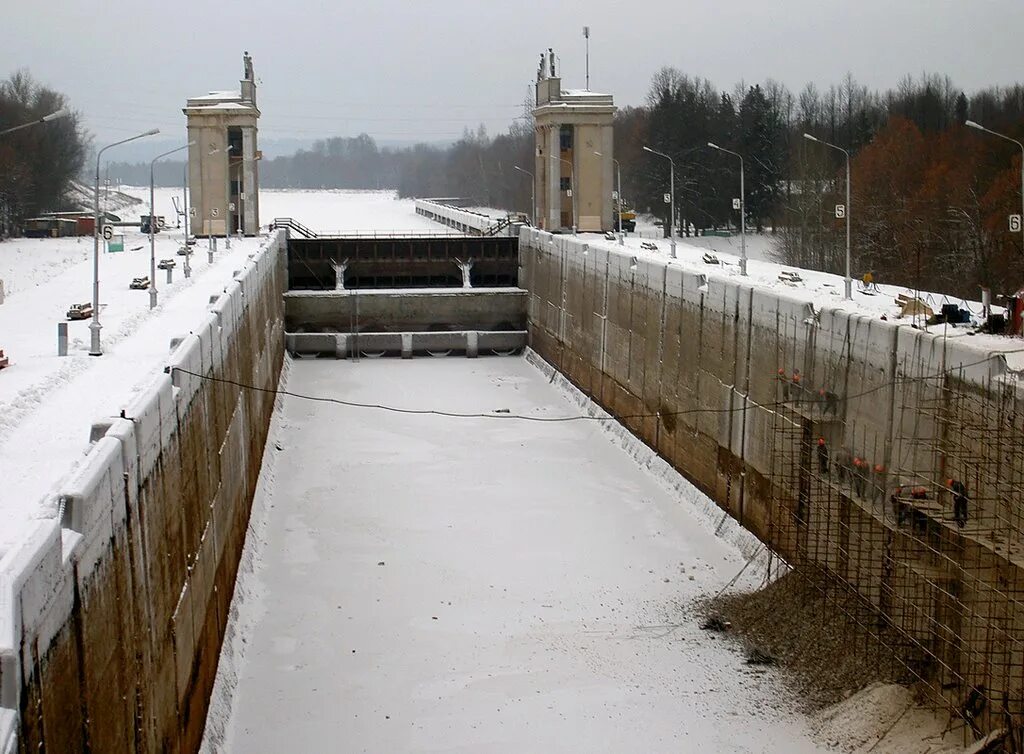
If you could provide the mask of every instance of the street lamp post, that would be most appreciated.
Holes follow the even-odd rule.
[[[158,299],[158,291],[156,279],[155,244],[155,184],[154,175],[155,163],[162,158],[193,146],[194,141],[187,144],[166,152],[157,156],[151,161],[150,190],[150,205],[149,238],[151,250],[151,270],[149,291],[150,305],[151,310],[156,307]]]
[[[535,195],[535,179],[534,174],[519,167],[514,165],[513,168],[518,171],[525,174],[531,178],[531,222],[536,228],[537,224],[537,219],[536,217],[537,211]]]
[[[617,224],[619,245],[624,245],[624,238],[622,230],[622,203],[621,180],[621,174],[620,163],[616,158],[611,158],[616,167],[617,185]],[[594,155],[603,158],[603,154],[595,150]]]
[[[803,133],[804,138],[841,152],[846,156],[846,204],[845,208],[846,234],[845,279],[844,283],[845,299],[849,301],[852,297],[851,258],[851,230],[850,175],[850,154],[846,149],[817,138],[807,133]]]
[[[744,161],[742,155],[736,152],[721,147],[711,142],[708,142],[708,147],[724,153],[732,155],[738,158],[740,162],[740,187],[741,191],[740,204],[741,226],[741,248],[740,269],[741,275],[747,276],[747,258],[745,242],[745,194],[744,171]]]
[[[228,144],[225,149],[226,161],[227,193],[227,200],[225,208],[225,248],[230,250],[231,222],[231,153],[234,145]]]
[[[573,235],[577,235],[577,225],[578,221],[577,204],[577,194],[574,176],[574,166],[571,161],[563,158],[556,158],[561,162],[568,164],[570,168],[570,189],[572,201],[573,218],[572,229]]]
[[[8,134],[31,126],[48,122],[57,119],[70,115],[67,110],[62,108],[41,118],[13,127],[0,131],[0,136]]]
[[[674,160],[667,154],[652,149],[647,146],[643,146],[643,150],[668,160],[670,164],[670,207],[669,226],[670,252],[671,258],[676,258],[676,246],[674,232],[675,196],[674,195]]]
[[[1024,233],[1024,143],[1000,133],[991,130],[971,120],[966,120],[965,125],[1013,143],[1019,147],[1022,153],[1021,170],[1021,183],[1022,219],[1022,233]]]
[[[191,271],[190,265],[191,247],[189,244],[189,222],[191,209],[188,202],[188,174],[189,164],[187,156],[183,169],[183,197],[184,219],[184,232],[185,256],[183,270],[185,278],[189,278]],[[195,140],[189,144],[194,144]]]
[[[160,129],[153,129],[126,139],[110,144],[100,149],[97,153],[94,190],[94,235],[93,298],[92,302],[93,310],[92,320],[89,327],[91,336],[89,355],[94,356],[102,356],[101,339],[101,334],[99,291],[99,244],[100,222],[99,197],[100,163],[101,156],[106,150],[119,145],[145,137],[158,134]]]

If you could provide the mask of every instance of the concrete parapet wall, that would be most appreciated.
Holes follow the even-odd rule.
[[[273,389],[277,383],[284,343],[285,236],[279,231],[242,269],[168,355],[165,372],[130,401],[121,418],[95,425],[89,455],[59,490],[59,519],[40,521],[30,536],[0,561],[0,751],[55,752],[198,751],[273,402],[273,394],[246,390],[223,380]]]
[[[528,327],[532,348],[792,565],[825,577],[828,583],[849,590],[880,617],[889,645],[899,647],[908,668],[952,708],[959,709],[972,689],[984,685],[991,701],[983,724],[992,725],[1005,693],[1010,714],[1024,714],[1024,558],[1022,494],[1024,475],[1024,419],[1017,376],[1019,341],[916,328],[909,322],[886,321],[841,305],[828,306],[800,289],[758,287],[729,272],[677,263],[579,239],[526,228],[520,235],[521,287],[528,290]],[[970,519],[962,529],[954,523],[948,477],[965,481],[970,492]],[[896,485],[921,485],[928,499],[911,504],[895,493]],[[832,453],[827,472],[819,468],[818,438]],[[862,471],[842,470],[862,458]]]

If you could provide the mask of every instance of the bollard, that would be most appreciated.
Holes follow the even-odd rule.
[[[58,332],[58,356],[62,357],[67,356],[68,350],[68,326],[67,322],[60,322],[57,324]]]
[[[173,268],[169,267],[166,270],[166,282],[169,286],[173,281]]]

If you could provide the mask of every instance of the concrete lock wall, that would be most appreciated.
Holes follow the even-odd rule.
[[[804,291],[758,288],[714,267],[694,268],[589,245],[586,240],[526,228],[520,233],[521,287],[527,288],[530,345],[789,563],[854,596],[899,651],[908,668],[952,708],[959,709],[973,687],[985,686],[990,700],[983,723],[991,726],[1006,697],[1011,714],[1021,714],[1024,671],[1024,614],[1019,597],[1024,575],[1019,563],[1020,481],[1024,479],[1024,422],[1016,373],[1000,350],[1013,348],[1005,340],[928,332],[900,323],[818,305]],[[835,461],[845,452],[868,463],[861,491],[837,478],[835,467],[820,475],[815,451],[818,437],[825,438]],[[926,484],[929,498],[909,521],[898,522],[887,495],[898,484]],[[968,480],[972,518],[965,529],[953,525],[946,476]]]
[[[277,385],[283,351],[284,232],[280,230],[213,301],[203,321],[173,348],[164,373],[130,402],[120,419],[92,428],[95,441],[83,463],[59,491],[59,518],[40,520],[29,538],[0,561],[0,752],[189,752],[198,751],[273,403],[273,395],[172,371],[175,366],[206,377],[272,389]]]

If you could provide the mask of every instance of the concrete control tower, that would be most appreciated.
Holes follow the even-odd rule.
[[[183,111],[187,117],[188,141],[193,143],[189,150],[190,213],[195,235],[223,236],[228,232],[254,236],[259,232],[258,182],[258,161],[262,155],[257,148],[257,123],[260,113],[256,105],[256,87],[251,56],[246,52],[243,59],[244,77],[240,82],[240,91],[218,91],[189,99]]]
[[[536,107],[533,112],[536,127],[535,188],[539,227],[550,230],[610,231],[614,229],[613,188],[613,118],[615,111],[612,95],[595,93],[588,90],[562,90],[560,78],[556,76],[554,52],[549,49],[546,56],[542,53],[536,81]]]

